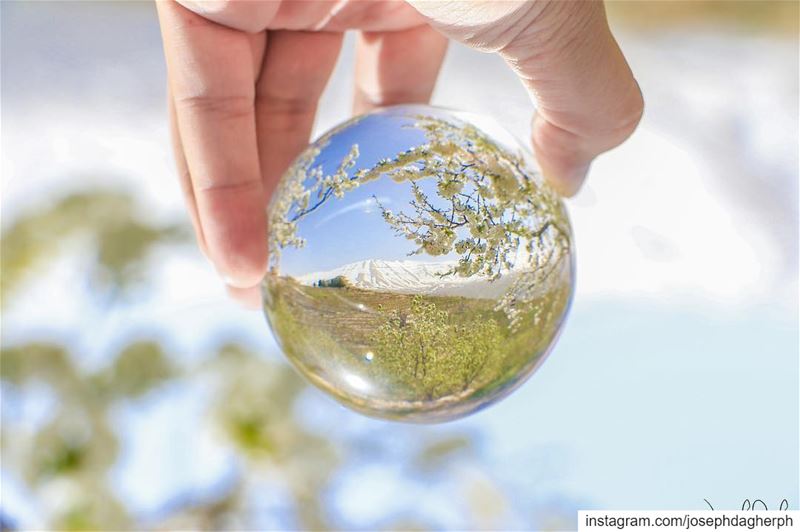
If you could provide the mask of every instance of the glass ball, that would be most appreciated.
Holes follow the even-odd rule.
[[[574,275],[571,227],[562,201],[535,170],[530,153],[503,129],[484,117],[426,106],[408,105],[384,108],[343,123],[306,148],[282,177],[269,206],[269,270],[262,287],[265,314],[276,338],[289,360],[309,381],[345,405],[370,416],[414,422],[440,422],[467,415],[508,394],[538,367],[556,340],[573,295]]]

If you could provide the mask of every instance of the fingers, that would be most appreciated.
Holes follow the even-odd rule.
[[[447,39],[428,25],[424,24],[406,30],[387,32],[362,32],[358,38],[356,52],[356,74],[354,102],[354,109],[357,114],[365,112],[374,107],[404,103],[425,103],[429,101],[447,48]]]
[[[180,138],[191,180],[199,224],[209,256],[229,284],[240,286],[250,286],[258,283],[266,269],[266,216],[264,210],[265,197],[261,179],[256,138],[255,103],[255,79],[258,74],[254,66],[262,62],[256,56],[263,47],[264,34],[253,36],[218,25],[185,9],[171,0],[157,3],[161,25],[170,84]]]
[[[538,100],[538,111],[533,126],[532,141],[543,173],[560,193],[570,196],[579,190],[594,157],[622,143],[635,129],[642,115],[643,105],[642,95],[629,67],[608,26],[602,2],[553,2],[547,4],[534,23],[500,52],[518,73],[531,94]]]
[[[173,102],[171,90],[168,90],[168,108],[172,147],[180,184],[190,215],[190,217],[199,247],[204,255],[208,256],[208,252],[199,218],[191,179],[182,146],[180,135],[178,128],[174,102]]]
[[[259,156],[265,190],[268,196],[292,161],[308,143],[319,99],[335,66],[343,38],[342,33],[288,31],[269,32],[269,41],[260,78],[257,84],[256,111]]]

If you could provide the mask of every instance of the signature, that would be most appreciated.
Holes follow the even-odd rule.
[[[767,504],[761,499],[755,499],[752,501],[749,499],[745,499],[742,504],[741,511],[756,510],[769,510]],[[788,510],[789,505],[788,500],[784,498],[779,504],[778,510],[783,511]],[[711,510],[716,510],[708,500],[704,498],[705,503],[708,505]]]

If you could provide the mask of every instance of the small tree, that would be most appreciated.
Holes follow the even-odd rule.
[[[447,311],[439,309],[435,303],[426,300],[421,296],[415,296],[408,311],[396,310],[377,331],[374,340],[376,347],[376,360],[391,374],[423,393],[426,398],[431,399],[467,390],[484,371],[489,369],[491,360],[498,360],[501,337],[500,329],[494,319],[477,319],[461,325],[454,324],[452,317]]]
[[[314,285],[322,288],[346,288],[352,285],[346,277],[340,275],[333,278],[325,280],[321,280],[317,281]]]

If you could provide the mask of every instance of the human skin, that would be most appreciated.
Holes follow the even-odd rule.
[[[166,58],[173,143],[181,183],[200,248],[215,266],[233,295],[247,304],[257,304],[257,286],[267,269],[267,228],[265,207],[281,175],[309,141],[318,101],[334,67],[345,30],[357,30],[354,112],[361,113],[377,106],[428,102],[450,38],[482,51],[499,53],[512,68],[537,104],[532,130],[532,145],[545,178],[562,194],[568,197],[578,191],[594,158],[624,141],[634,131],[642,115],[643,103],[639,87],[607,24],[601,1],[446,1],[342,0],[338,1],[244,0],[161,0],[157,2]]]

